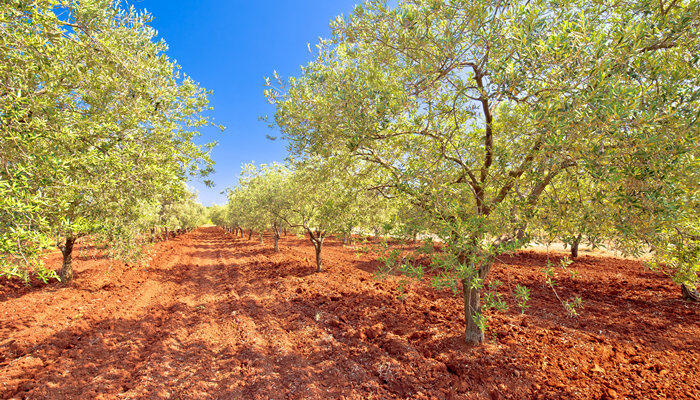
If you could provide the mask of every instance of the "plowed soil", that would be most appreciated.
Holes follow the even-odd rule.
[[[584,301],[579,317],[569,317],[540,272],[550,255],[525,251],[498,261],[492,277],[504,283],[499,289],[511,307],[505,312],[490,312],[486,344],[479,347],[464,346],[462,302],[448,290],[436,290],[424,282],[393,276],[378,281],[373,274],[379,264],[372,256],[329,239],[325,248],[325,272],[314,273],[312,249],[307,240],[291,236],[282,238],[280,253],[274,253],[268,237],[265,244],[234,237],[217,228],[203,228],[156,245],[149,266],[130,266],[106,260],[99,248],[77,248],[76,279],[71,285],[0,282],[0,398],[33,399],[571,399],[698,399],[700,395],[700,308],[679,298],[679,289],[663,276],[646,270],[638,261],[583,256],[570,266],[579,276],[558,278],[560,298],[580,295]],[[528,285],[532,292],[531,307],[522,316],[511,295],[516,284]],[[57,255],[47,261],[59,265]]]

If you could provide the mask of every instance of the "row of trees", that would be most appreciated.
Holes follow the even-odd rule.
[[[212,220],[216,225],[241,231],[248,230],[248,238],[257,231],[262,242],[262,231],[270,230],[273,234],[275,252],[279,250],[278,243],[281,232],[289,229],[302,232],[308,236],[315,249],[317,272],[322,270],[322,250],[324,241],[329,234],[341,236],[346,243],[352,241],[352,234],[361,231],[380,231],[392,218],[390,206],[382,196],[364,189],[363,181],[367,175],[346,169],[342,164],[333,164],[320,162],[299,162],[294,170],[277,163],[269,165],[245,164],[238,186],[228,192],[228,205],[212,212]]]
[[[193,141],[201,127],[212,123],[204,114],[208,109],[207,94],[198,84],[180,73],[179,66],[165,55],[167,46],[149,25],[150,15],[121,7],[117,0],[8,0],[0,5],[0,183],[0,247],[2,270],[5,274],[17,274],[32,268],[41,268],[40,257],[45,249],[57,243],[64,255],[61,279],[72,279],[71,254],[76,240],[87,235],[106,241],[124,257],[138,253],[134,247],[155,233],[154,227],[183,227],[192,225],[175,214],[190,213],[192,206],[185,183],[191,176],[211,172],[210,145],[197,145]]]
[[[441,264],[452,280],[461,283],[465,309],[466,339],[470,344],[484,341],[481,291],[498,255],[515,250],[536,239],[561,240],[575,247],[583,241],[610,246],[635,255],[652,248],[658,261],[691,296],[697,279],[700,208],[698,201],[698,151],[700,100],[700,5],[697,1],[651,2],[596,1],[404,0],[392,9],[382,1],[367,1],[347,18],[339,17],[332,23],[332,37],[317,44],[318,57],[303,68],[300,77],[270,80],[266,96],[276,109],[274,122],[288,142],[293,171],[278,166],[246,169],[240,185],[230,193],[231,224],[275,230],[280,221],[304,228],[319,252],[327,231],[340,231],[345,215],[361,218],[374,213],[352,209],[368,202],[356,198],[384,199],[376,204],[395,203],[416,231],[423,230],[445,241],[448,261]]]

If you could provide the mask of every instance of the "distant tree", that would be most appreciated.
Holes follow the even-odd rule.
[[[612,203],[611,193],[615,191],[616,185],[594,184],[594,180],[587,176],[586,171],[572,169],[567,171],[556,179],[544,190],[540,201],[539,214],[532,220],[533,237],[540,241],[548,244],[557,241],[569,247],[571,258],[577,258],[579,253],[579,245],[585,243],[595,248],[600,247],[610,246],[612,241],[606,244],[606,239],[610,239],[615,233],[610,213],[617,209]]]
[[[279,251],[278,243],[282,230],[285,225],[285,216],[289,213],[292,189],[289,182],[290,172],[284,165],[275,163],[270,165],[263,164],[257,167],[253,164],[244,165],[241,179],[239,185],[249,194],[247,206],[255,210],[255,217],[259,225],[272,230],[274,242],[274,250]]]
[[[222,227],[226,225],[226,207],[224,206],[214,205],[207,208],[207,214],[210,222],[215,225]]]

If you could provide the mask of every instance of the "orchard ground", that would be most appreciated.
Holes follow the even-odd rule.
[[[280,253],[274,253],[269,236],[262,246],[257,239],[236,238],[215,227],[207,227],[155,245],[150,266],[129,266],[107,260],[100,249],[79,246],[76,256],[77,279],[70,286],[0,282],[0,398],[90,399],[173,398],[202,399],[561,399],[700,399],[700,307],[680,300],[678,288],[662,275],[644,269],[642,262],[584,255],[571,265],[578,277],[560,276],[558,292],[563,299],[579,294],[584,299],[579,317],[569,317],[545,281],[540,269],[555,256],[529,250],[499,260],[490,278],[504,282],[500,289],[511,308],[505,312],[489,313],[488,341],[482,347],[468,347],[462,342],[464,322],[460,297],[414,280],[402,285],[402,277],[373,278],[379,262],[371,255],[329,239],[324,247],[324,272],[314,274],[313,249],[308,240],[292,236],[282,237]],[[522,316],[511,294],[518,283],[532,288],[530,307]],[[58,254],[48,258],[49,264],[59,266]]]

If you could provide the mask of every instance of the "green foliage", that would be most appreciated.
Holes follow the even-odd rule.
[[[667,194],[675,179],[666,172],[689,164],[697,149],[700,72],[698,54],[699,5],[695,2],[677,2],[667,6],[651,2],[579,2],[517,1],[504,4],[487,1],[453,2],[418,0],[401,2],[393,9],[380,2],[368,1],[348,18],[338,18],[332,23],[333,37],[318,44],[318,57],[302,69],[301,75],[286,82],[270,79],[267,98],[276,108],[275,121],[290,144],[293,159],[341,157],[377,169],[372,188],[389,197],[403,199],[421,212],[403,215],[404,231],[427,228],[442,239],[450,256],[441,258],[441,271],[470,287],[485,279],[497,255],[517,249],[536,237],[569,241],[580,234],[595,245],[605,236],[614,244],[641,247],[635,210],[672,209],[677,202]]]
[[[525,312],[530,306],[528,303],[530,299],[530,289],[519,284],[515,286],[515,295],[517,306],[520,308],[521,314],[524,314]]]
[[[417,253],[420,254],[430,255],[434,253],[435,253],[435,246],[433,242],[432,238],[429,237],[424,239],[423,240],[421,244],[416,250]]]
[[[564,273],[568,274],[570,278],[574,279],[577,275],[577,272],[568,267],[573,263],[569,258],[562,258],[558,265],[554,265],[548,258],[545,269],[544,267],[542,271],[545,278],[545,281],[570,317],[578,316],[578,309],[582,306],[583,300],[580,296],[575,296],[567,300],[563,300],[560,296],[556,288],[558,285],[557,279],[558,275],[557,268],[561,269]]]
[[[670,276],[677,284],[683,284],[693,289],[697,289],[697,278],[700,271],[700,232],[696,227],[683,226],[679,224],[674,227],[677,229],[660,233],[656,237],[658,245],[655,248],[654,259],[648,263],[649,267],[655,270],[659,270]]]
[[[474,322],[477,327],[482,333],[486,331],[488,324],[488,319],[486,315],[485,315],[481,312],[475,312],[472,316]]]
[[[574,317],[579,315],[579,310],[582,305],[583,301],[580,296],[575,296],[568,300],[564,301],[562,303],[569,316]]]
[[[384,250],[380,252],[377,259],[381,264],[376,273],[379,275],[394,274],[399,267],[401,263],[401,250],[397,248],[392,249],[384,242],[383,248]]]
[[[166,199],[184,196],[184,183],[195,174],[205,175],[211,171],[210,145],[201,146],[194,143],[199,128],[211,122],[202,114],[209,109],[206,92],[187,76],[182,76],[177,65],[165,55],[167,46],[149,25],[151,16],[131,8],[125,10],[117,0],[42,0],[30,2],[11,0],[0,5],[0,74],[3,78],[0,86],[0,250],[3,254],[3,269],[11,270],[19,263],[29,268],[44,250],[61,238],[97,235],[108,241],[122,241],[114,247],[132,248],[148,225],[140,223],[142,211]]]
[[[403,263],[399,265],[398,271],[403,275],[416,279],[422,279],[425,273],[424,268],[419,264],[412,262],[408,261]]]

